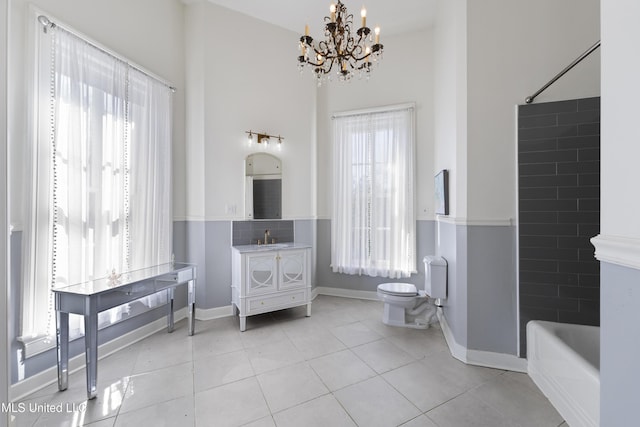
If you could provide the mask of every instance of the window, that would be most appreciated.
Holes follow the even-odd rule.
[[[402,106],[361,113],[348,113],[334,117],[334,177],[332,235],[332,268],[334,272],[395,278],[407,277],[416,270],[415,261],[414,163],[414,138],[413,107]]]
[[[38,34],[34,114],[34,134],[26,176],[28,192],[27,213],[23,251],[23,296],[21,340],[25,343],[27,356],[51,347],[55,341],[55,320],[51,288],[109,276],[112,271],[119,273],[171,261],[171,167],[171,93],[169,87],[83,39],[58,26]],[[99,322],[103,327],[129,314],[131,306],[122,306],[100,315]],[[71,337],[82,334],[82,319],[74,315],[75,322],[70,318]],[[157,305],[163,298],[154,296],[141,300],[147,307]]]

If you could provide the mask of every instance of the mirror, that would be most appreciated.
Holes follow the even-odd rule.
[[[282,171],[281,160],[271,154],[263,153],[256,153],[248,156],[245,161],[245,203],[246,217],[250,219],[281,219],[282,215],[281,209],[282,201]]]

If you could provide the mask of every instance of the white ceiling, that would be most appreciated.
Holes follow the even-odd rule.
[[[322,30],[323,18],[329,14],[329,7],[331,0],[209,0],[210,2],[299,33],[303,34],[305,24],[309,24],[311,36],[319,36]],[[432,25],[435,16],[436,0],[404,0],[400,1],[380,0],[341,0],[349,12],[354,15],[354,22],[359,28],[360,16],[360,10],[364,4],[367,11],[367,23],[370,28],[380,25],[383,35],[396,34],[414,31],[426,28]]]

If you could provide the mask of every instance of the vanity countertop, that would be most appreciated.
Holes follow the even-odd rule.
[[[259,245],[255,244],[243,245],[236,245],[231,247],[241,253],[250,252],[254,252],[274,250],[304,249],[311,248],[311,245],[307,244],[291,242],[285,243],[265,244]]]

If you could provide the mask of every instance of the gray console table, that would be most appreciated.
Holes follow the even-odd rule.
[[[68,386],[68,351],[69,341],[68,318],[70,313],[84,315],[87,394],[88,399],[94,399],[97,394],[97,353],[98,313],[103,311],[161,291],[166,291],[168,296],[168,312],[167,316],[168,332],[172,332],[174,327],[174,288],[183,284],[188,284],[188,334],[194,335],[196,266],[182,263],[168,263],[122,274],[118,277],[105,278],[54,289],[56,317],[58,386],[59,390],[66,390]]]

